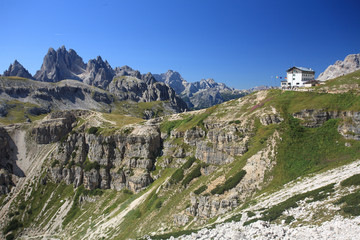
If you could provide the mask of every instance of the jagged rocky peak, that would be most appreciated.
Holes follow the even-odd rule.
[[[182,77],[178,72],[171,70],[169,70],[165,73],[159,74],[155,74],[153,75],[156,80],[164,83],[170,86],[174,89],[176,93],[180,94],[181,92],[185,90],[185,89],[188,84],[188,82],[184,79]]]
[[[85,83],[105,89],[109,84],[112,80],[115,75],[115,72],[107,61],[103,61],[101,57],[99,56],[95,59],[93,59],[89,60],[86,68],[86,72],[84,77],[83,79]]]
[[[334,65],[330,65],[324,72],[319,75],[318,80],[324,81],[338,77],[347,74],[351,73],[355,71],[360,70],[360,53],[356,54],[351,54],[347,56],[344,60],[345,61],[339,61],[341,60],[336,61]]]
[[[75,51],[71,49],[67,51],[64,45],[56,51],[52,48],[50,48],[44,58],[44,60],[40,70],[36,73],[34,77],[39,81],[52,82],[57,82],[66,79],[70,79],[81,80],[77,75],[83,73],[86,66],[82,59]]]
[[[141,75],[139,71],[137,70],[135,70],[130,67],[126,65],[125,66],[119,67],[117,67],[114,69],[116,76],[130,76],[135,77],[139,79],[141,79]]]
[[[33,79],[33,77],[20,63],[16,60],[15,59],[14,63],[9,66],[8,70],[5,71],[3,75],[6,76],[14,76],[26,78],[31,79]]]

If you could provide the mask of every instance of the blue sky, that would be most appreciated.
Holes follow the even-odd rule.
[[[85,62],[100,55],[109,62],[112,67],[128,65],[143,72],[162,73],[170,69],[180,72],[185,79],[192,82],[205,78],[212,78],[229,86],[241,89],[262,85],[276,85],[280,84],[271,76],[284,76],[287,68],[293,66],[311,67],[319,74],[329,65],[349,54],[360,53],[360,0],[311,0],[294,1],[244,0],[240,1],[218,0],[126,0],[122,1],[102,0],[93,1],[67,0],[57,1],[51,0],[35,1],[0,0],[1,18],[0,56],[0,72],[4,71],[16,59],[33,74],[40,68],[44,57],[49,47],[58,48],[65,44],[67,49],[72,48],[82,57]]]

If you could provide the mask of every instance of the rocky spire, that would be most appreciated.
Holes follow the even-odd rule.
[[[86,69],[86,71],[84,79],[83,79],[85,83],[98,87],[105,89],[109,84],[112,80],[115,75],[115,72],[107,61],[103,61],[101,57],[99,56],[95,59],[93,59],[89,60]]]
[[[6,76],[14,76],[26,78],[31,79],[33,79],[33,77],[20,63],[16,60],[15,59],[14,63],[9,66],[8,70],[5,71],[3,75]]]
[[[83,61],[81,57],[77,55],[75,51],[71,49],[67,51],[64,45],[56,51],[52,48],[50,48],[45,56],[41,69],[35,74],[35,78],[40,81],[53,82],[57,82],[65,79],[69,79],[82,80],[76,75],[78,75],[84,72],[86,66]]]

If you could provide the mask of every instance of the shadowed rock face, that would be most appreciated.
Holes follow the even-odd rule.
[[[9,66],[8,70],[5,71],[3,75],[6,76],[14,76],[26,78],[31,79],[33,79],[33,77],[20,63],[16,60],[15,59],[14,63]]]

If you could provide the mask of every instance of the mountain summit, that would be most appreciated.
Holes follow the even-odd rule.
[[[358,54],[351,54],[347,56],[344,60],[345,61],[339,61],[341,60],[336,61],[334,65],[330,65],[324,72],[319,75],[318,80],[324,81],[338,77],[347,74],[351,73],[360,69],[360,53]]]
[[[35,76],[34,76],[36,80],[47,82],[57,82],[61,80],[68,79],[80,80],[80,77],[78,75],[84,72],[86,67],[81,57],[71,48],[68,52],[64,45],[56,51],[52,48],[50,48],[44,58],[43,63],[40,70],[36,72]]]
[[[14,76],[26,78],[33,79],[32,75],[16,60],[15,59],[14,63],[9,66],[8,70],[5,71],[3,75],[6,76]]]

